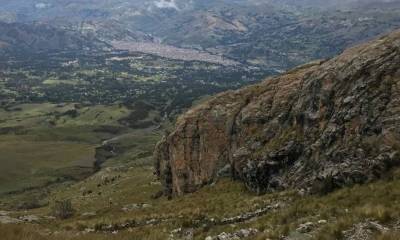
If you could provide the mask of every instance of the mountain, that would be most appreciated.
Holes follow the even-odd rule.
[[[266,69],[280,72],[312,60],[332,57],[348,47],[380,34],[384,34],[400,27],[400,0],[374,0],[342,0],[328,1],[317,0],[285,1],[237,0],[233,1],[223,0],[193,0],[189,1],[179,0],[155,0],[137,1],[116,0],[110,1],[103,0],[93,1],[58,0],[52,1],[33,0],[25,1],[20,0],[12,1],[0,0],[0,17],[3,21],[29,23],[36,21],[77,32],[85,36],[100,39],[110,44],[115,41],[158,43],[183,48],[194,48],[220,55],[246,64],[260,66]]]
[[[377,6],[380,5],[381,7],[395,4],[399,4],[399,0],[333,0],[329,1],[319,0],[280,0],[282,1],[274,0],[269,0],[265,2],[272,4],[287,6],[303,7],[310,8],[335,9],[344,9],[366,7],[373,5]],[[252,1],[257,3],[257,0]],[[261,2],[263,1],[258,1]]]
[[[12,23],[8,23],[0,22],[0,51],[18,53],[62,51],[100,50],[107,49],[108,45],[94,38],[89,38],[72,31],[68,31],[63,29],[59,29],[49,25],[36,23],[32,24]]]
[[[202,48],[208,51],[222,54],[237,61],[253,64],[280,71],[302,64],[312,60],[334,56],[347,47],[372,38],[377,35],[391,31],[400,26],[400,8],[367,7],[338,9],[325,9],[285,7],[279,4],[242,5],[232,3],[209,6],[205,9],[197,9],[193,11],[186,11],[168,18],[164,20],[165,25],[150,24],[154,28],[147,29],[142,27],[140,31],[151,32],[155,36],[159,36],[165,44]]]
[[[398,31],[374,41],[348,49],[338,56],[329,60],[313,62],[294,69],[280,76],[270,78],[259,84],[236,91],[230,91],[216,96],[210,100],[190,110],[178,119],[175,129],[159,143],[154,154],[157,164],[157,173],[163,184],[167,195],[178,195],[195,191],[203,186],[216,181],[220,176],[229,175],[244,182],[249,189],[259,193],[294,188],[314,193],[327,192],[339,187],[371,181],[384,175],[394,166],[400,164],[400,134],[399,130],[400,108],[400,32]]]

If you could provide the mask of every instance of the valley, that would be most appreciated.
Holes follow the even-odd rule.
[[[240,64],[239,63],[225,58],[221,56],[189,49],[178,48],[171,46],[154,43],[148,43],[126,42],[112,42],[113,46],[117,49],[126,50],[134,52],[139,52],[156,55],[162,57],[179,60],[188,61],[199,61],[223,65],[227,66]]]
[[[4,55],[0,58],[1,74],[0,105],[0,137],[2,173],[0,184],[0,194],[4,200],[14,194],[24,196],[40,194],[37,200],[35,196],[32,204],[23,200],[11,204],[12,209],[27,206],[41,206],[48,193],[39,189],[46,188],[53,189],[85,179],[104,167],[125,165],[152,166],[152,152],[164,129],[168,128],[177,116],[195,102],[207,96],[229,89],[237,88],[260,80],[268,72],[260,70],[251,70],[246,66],[227,66],[206,61],[177,60],[144,53],[116,50],[112,52],[50,52]]]
[[[250,96],[259,99],[255,94],[266,93],[260,88],[267,88],[286,79],[295,79],[308,71],[319,73],[319,67],[348,67],[347,61],[361,61],[354,52],[359,52],[375,61],[376,66],[386,66],[388,75],[394,66],[390,56],[398,59],[396,54],[384,54],[397,43],[396,33],[388,37],[349,50],[340,56],[327,62],[321,61],[302,66],[281,76],[271,78],[258,84],[236,91],[230,91],[195,103],[193,109],[178,119],[175,130],[168,119],[174,115],[172,110],[162,122],[156,119],[159,114],[159,108],[149,108],[148,104],[135,102],[130,105],[120,104],[34,103],[12,103],[9,98],[1,115],[2,128],[0,138],[1,149],[5,154],[0,158],[7,168],[7,155],[14,160],[8,163],[19,164],[20,176],[3,175],[0,198],[0,230],[7,239],[116,239],[230,239],[364,239],[398,239],[399,195],[400,174],[397,168],[387,169],[383,177],[364,183],[346,184],[334,191],[326,185],[317,194],[307,194],[303,191],[292,188],[260,194],[252,184],[263,182],[256,179],[264,175],[254,175],[252,179],[239,178],[235,180],[222,174],[214,180],[204,183],[195,191],[179,194],[180,185],[190,189],[190,185],[180,180],[178,187],[166,195],[169,185],[168,172],[159,167],[165,167],[162,150],[166,140],[171,141],[174,135],[167,137],[156,148],[156,144],[166,133],[178,134],[182,130],[191,132],[189,127],[181,128],[182,121],[196,121],[194,117],[187,116],[205,110],[199,117],[208,117],[211,110],[213,118],[227,117],[224,108],[235,108],[236,104],[225,104],[224,98],[236,95],[231,102],[241,101],[246,91],[254,91]],[[224,124],[228,121],[197,121],[206,126],[200,133],[211,134],[214,140],[220,139],[218,144],[208,140],[210,154],[223,143],[219,135],[223,131],[213,131],[211,124]],[[265,146],[278,148],[289,136],[283,130],[283,135]],[[55,217],[58,204],[65,204],[69,217]],[[167,146],[178,147],[187,144],[188,148],[196,146],[196,142],[185,133],[186,139],[192,139],[184,144],[170,144]],[[156,169],[158,177],[154,175],[153,151],[155,147]],[[131,124],[147,121],[152,123],[139,127]],[[392,148],[396,147],[396,135],[391,138]],[[382,95],[387,89],[373,86]],[[34,174],[27,175],[26,168],[38,171]],[[298,88],[283,84],[285,90]],[[379,137],[380,131],[362,133],[375,134]],[[254,100],[250,99],[247,106],[251,108]],[[280,150],[279,155],[288,154],[286,150]],[[30,157],[31,162],[18,160]],[[342,100],[350,107],[350,100]],[[387,61],[388,65],[380,65],[382,61]],[[267,124],[256,120],[254,124]],[[222,164],[209,164],[223,168]],[[247,155],[257,160],[257,155]],[[245,134],[257,134],[256,130]],[[291,135],[294,140],[301,136]],[[253,153],[259,154],[263,147]],[[308,81],[317,81],[315,76]],[[208,107],[212,103],[222,104]],[[355,79],[365,79],[358,75]],[[26,151],[18,151],[22,146]],[[3,168],[7,174],[13,173]],[[258,108],[264,111],[268,108]],[[196,162],[189,160],[189,164]]]
[[[400,240],[400,136],[399,127],[400,31],[400,4],[398,0],[210,0],[51,0],[0,0],[0,239],[11,240],[143,240]]]
[[[228,66],[200,61],[175,60],[142,53],[129,53],[125,51],[117,51],[102,53],[82,53],[76,52],[54,53],[41,53],[15,56],[10,59],[6,54],[0,60],[2,72],[1,84],[6,87],[1,89],[2,101],[14,101],[21,102],[49,102],[58,103],[69,102],[97,104],[103,104],[124,103],[144,100],[154,105],[159,104],[158,109],[167,108],[168,102],[175,104],[174,108],[185,107],[189,106],[193,100],[202,96],[233,88],[238,88],[243,85],[258,81],[264,76],[273,73],[266,70],[251,69],[246,66]],[[190,98],[181,98],[185,95]]]

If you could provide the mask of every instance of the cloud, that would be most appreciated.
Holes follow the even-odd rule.
[[[49,7],[49,4],[45,3],[39,3],[35,4],[35,7],[38,9],[43,9]]]
[[[155,1],[154,4],[157,8],[171,8],[173,9],[180,10],[177,5],[175,1],[176,0],[158,0],[160,1]]]

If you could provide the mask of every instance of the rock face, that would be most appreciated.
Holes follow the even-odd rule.
[[[168,195],[178,195],[194,191],[216,180],[221,172],[228,168],[232,177],[243,181],[249,189],[259,193],[290,188],[302,189],[311,192],[322,192],[346,185],[365,182],[378,178],[400,162],[400,32],[396,32],[375,41],[352,48],[335,58],[325,61],[314,62],[297,68],[283,75],[268,79],[258,85],[250,86],[240,90],[223,93],[192,109],[178,119],[174,131],[163,139],[157,146],[154,154],[157,172],[165,188],[164,193]]]

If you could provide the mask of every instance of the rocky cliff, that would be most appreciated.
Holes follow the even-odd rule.
[[[249,189],[260,193],[291,188],[302,189],[309,192],[322,192],[346,185],[367,182],[378,178],[400,163],[400,32],[395,32],[372,42],[351,48],[335,58],[325,61],[314,62],[297,68],[283,75],[265,80],[260,84],[220,94],[208,101],[190,110],[178,119],[174,131],[163,139],[157,146],[154,155],[156,162],[157,173],[163,183],[166,195],[178,195],[194,191],[203,186],[217,180],[220,176],[227,175],[244,182]]]

